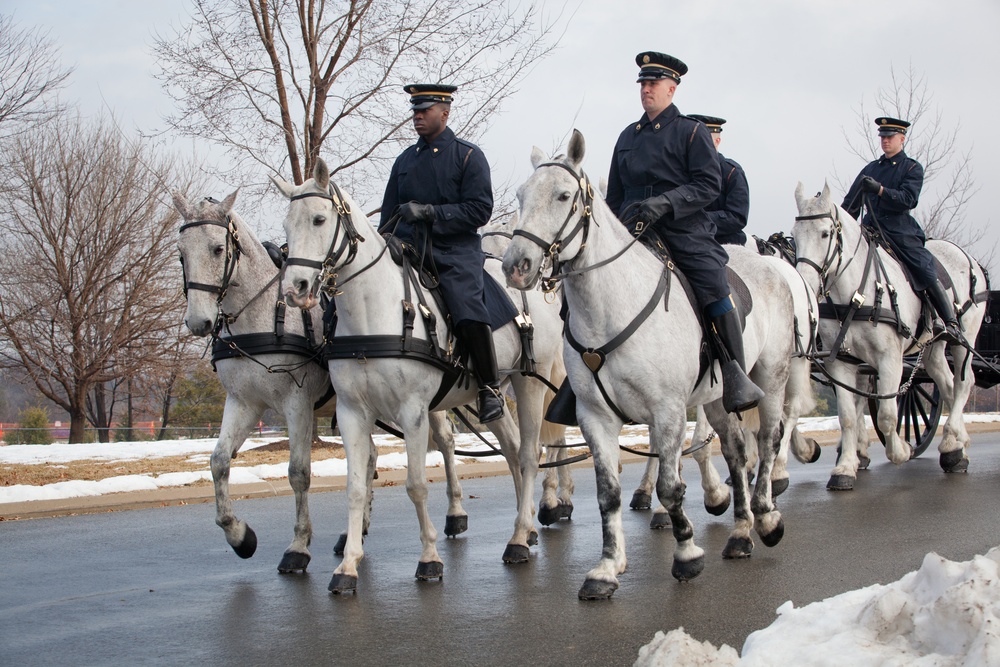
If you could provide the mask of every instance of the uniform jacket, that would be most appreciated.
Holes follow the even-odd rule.
[[[721,171],[721,191],[719,197],[707,207],[706,211],[716,226],[716,238],[720,243],[744,245],[746,241],[746,236],[743,230],[747,223],[750,203],[748,182],[743,168],[735,161],[719,153],[718,158]]]
[[[399,156],[393,165],[383,198],[379,232],[389,232],[388,223],[401,204],[412,201],[433,206],[436,218],[431,228],[433,258],[440,275],[442,294],[456,324],[466,321],[490,322],[484,295],[484,255],[478,230],[489,221],[493,208],[493,195],[489,165],[483,152],[476,145],[458,138],[447,126],[440,135],[429,143],[422,137]],[[424,245],[422,224],[412,225],[401,222],[395,228],[396,236],[420,248]]]

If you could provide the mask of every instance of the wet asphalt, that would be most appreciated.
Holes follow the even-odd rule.
[[[708,560],[702,575],[682,585],[671,578],[671,532],[648,529],[650,512],[624,511],[629,566],[612,600],[581,603],[576,592],[600,555],[600,523],[592,468],[577,469],[573,520],[541,530],[528,565],[506,567],[500,560],[515,519],[513,493],[509,477],[463,480],[470,531],[455,539],[438,538],[446,573],[442,582],[417,582],[413,577],[420,551],[415,514],[403,486],[377,489],[371,530],[355,596],[332,596],[326,588],[337,559],[331,550],[347,519],[344,492],[312,494],[313,559],[305,575],[279,575],[276,568],[292,535],[293,501],[289,496],[238,501],[237,513],[255,529],[260,543],[255,557],[241,561],[226,543],[209,504],[0,523],[0,665],[611,665],[630,665],[656,632],[682,626],[698,640],[740,648],[748,634],[773,622],[776,608],[789,599],[799,606],[855,588],[892,581],[919,567],[924,554],[933,550],[952,560],[966,560],[1000,543],[1000,433],[975,434],[968,474],[946,475],[939,470],[935,449],[897,469],[874,444],[872,469],[860,473],[854,492],[832,493],[825,488],[836,451],[825,446],[820,461],[809,466],[791,463],[791,487],[779,500],[786,527],[783,542],[771,549],[759,542],[749,560],[724,561],[720,555],[730,530],[732,516],[712,517],[703,510],[697,467],[685,458],[686,507]],[[432,516],[441,532],[446,506],[442,484],[431,485]],[[641,474],[641,465],[629,464],[622,473],[625,507]]]

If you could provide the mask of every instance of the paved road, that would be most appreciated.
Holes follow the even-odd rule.
[[[253,525],[261,542],[255,557],[243,562],[227,546],[209,504],[0,523],[0,665],[320,665],[630,665],[656,632],[682,626],[698,639],[740,647],[748,633],[772,623],[775,609],[789,598],[798,606],[865,585],[891,582],[919,566],[924,553],[933,550],[953,560],[966,560],[1000,543],[1000,433],[976,435],[969,474],[944,476],[931,452],[897,469],[876,452],[872,470],[862,473],[855,492],[833,494],[824,489],[835,451],[827,446],[819,463],[792,468],[792,486],[780,500],[786,526],[785,540],[771,550],[758,543],[752,559],[735,562],[720,559],[731,519],[710,517],[702,508],[696,466],[687,464],[688,510],[696,527],[696,540],[710,554],[702,576],[682,586],[670,577],[671,533],[647,529],[649,512],[626,512],[629,566],[612,601],[579,603],[576,591],[600,554],[600,530],[592,469],[576,470],[577,500],[573,522],[543,530],[527,567],[504,566],[500,559],[514,519],[509,477],[465,480],[470,531],[439,546],[446,567],[444,582],[418,583],[412,578],[420,551],[412,506],[401,486],[377,490],[374,516],[356,597],[333,597],[325,590],[335,562],[331,549],[346,519],[343,492],[314,494],[310,502],[314,521],[313,562],[306,576],[280,576],[275,568],[291,537],[293,502],[290,496],[240,501],[237,511]],[[622,483],[629,496],[641,473],[640,465],[626,465]],[[443,487],[433,485],[433,515],[443,526]]]

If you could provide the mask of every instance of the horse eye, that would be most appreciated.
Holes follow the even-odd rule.
[[[326,217],[322,215],[316,215],[313,219],[313,225],[318,227],[323,225],[326,221]]]
[[[825,239],[830,237],[830,232],[828,231],[823,231],[821,234],[821,238]]]
[[[212,253],[216,256],[220,256],[224,254],[225,250],[224,246],[220,245],[217,245],[212,249]]]
[[[570,197],[570,193],[568,192],[563,192],[559,195],[558,200],[561,201],[568,201]]]

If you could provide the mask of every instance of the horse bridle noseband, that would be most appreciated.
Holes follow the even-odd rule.
[[[828,218],[832,221],[836,232],[835,237],[831,237],[824,255],[822,266],[807,257],[801,257],[796,253],[795,265],[805,264],[816,270],[820,278],[820,294],[828,293],[827,281],[832,265],[837,262],[837,273],[840,273],[843,256],[843,227],[837,208],[832,208],[829,212],[795,217],[795,222],[817,220]]]
[[[311,197],[321,198],[330,201],[337,214],[336,226],[334,236],[323,260],[319,261],[289,256],[284,266],[296,265],[316,269],[318,273],[310,290],[310,295],[314,297],[321,285],[325,291],[332,293],[336,291],[337,267],[349,265],[356,257],[359,243],[365,240],[358,232],[352,220],[352,210],[339,188],[331,181],[326,192],[308,192],[292,196],[289,200],[294,201]],[[346,260],[340,265],[340,259],[346,255]],[[341,229],[345,232],[341,238]]]

